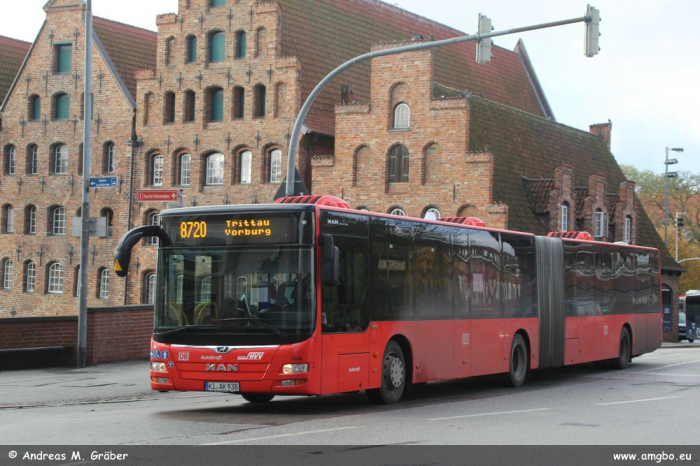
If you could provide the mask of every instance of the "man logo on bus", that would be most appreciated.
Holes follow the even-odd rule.
[[[264,357],[264,352],[251,352],[246,356],[238,356],[237,359],[240,360],[260,360]]]

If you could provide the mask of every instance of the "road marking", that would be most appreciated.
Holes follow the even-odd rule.
[[[668,397],[664,397],[648,399],[632,400],[616,402],[602,403],[598,403],[597,405],[599,406],[614,405],[622,404],[635,403],[641,402],[656,401],[661,400],[672,399],[682,397],[680,396],[672,396]]]
[[[329,429],[309,431],[285,434],[274,435],[265,437],[250,438],[233,440],[229,441],[210,443],[202,444],[205,445],[222,445],[238,443],[249,442],[272,439],[304,435],[330,432],[363,428],[360,426],[353,426],[351,427],[346,427]]]
[[[541,408],[537,409],[512,411],[499,412],[485,413],[465,415],[436,418],[426,419],[429,421],[435,421],[457,419],[461,418],[478,417],[496,415],[513,414],[533,412],[544,411],[551,410],[551,408]]]
[[[667,373],[659,372],[661,373],[649,372],[645,372],[644,376],[645,375],[653,375],[668,376],[689,377],[700,377],[700,374],[694,374],[674,373]]]

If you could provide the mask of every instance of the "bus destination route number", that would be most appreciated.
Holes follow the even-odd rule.
[[[202,221],[189,221],[185,222],[180,222],[180,234],[181,238],[206,238],[207,234],[207,226],[206,222]]]

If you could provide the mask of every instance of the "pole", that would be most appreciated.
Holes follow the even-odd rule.
[[[91,84],[92,74],[92,0],[88,0],[85,15],[85,44],[84,97],[83,174],[82,201],[81,215],[82,219],[80,261],[80,278],[78,347],[77,362],[77,367],[81,368],[86,366],[87,315],[87,303],[88,289],[87,284],[88,270],[88,258],[90,215],[89,182],[91,170],[91,132],[92,88]]]
[[[678,217],[679,213],[676,213],[675,228],[675,257],[676,263],[678,260],[678,237],[679,239],[678,232]]]
[[[128,202],[127,223],[127,227],[126,231],[130,231],[132,222],[133,194],[134,163],[136,152],[136,148],[138,144],[138,139],[136,133],[136,110],[134,108],[132,118],[132,132],[130,140],[130,148],[131,152],[129,178]],[[128,303],[128,297],[129,277],[127,273],[124,279],[124,290],[123,303],[126,307]]]
[[[665,243],[666,249],[668,246],[668,211],[669,207],[668,202],[668,155],[669,149],[667,146],[666,150],[665,175],[665,217],[664,223],[665,239]]]
[[[345,70],[357,64],[373,58],[420,50],[430,49],[453,44],[470,41],[477,41],[493,37],[565,25],[581,22],[588,22],[592,19],[588,14],[582,17],[530,26],[523,27],[483,34],[469,35],[438,41],[421,43],[389,49],[379,50],[358,56],[342,64],[326,76],[314,89],[307,98],[296,119],[290,139],[285,196],[294,196],[295,169],[297,148],[301,131],[306,117],[314,101],[322,91],[334,78]]]

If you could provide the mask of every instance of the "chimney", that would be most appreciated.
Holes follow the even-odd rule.
[[[352,86],[347,84],[343,84],[345,85],[341,85],[341,103],[344,104],[350,104],[354,103],[354,92]]]
[[[590,125],[590,133],[595,134],[602,138],[605,143],[607,148],[610,149],[611,145],[611,135],[612,123],[609,119],[607,123],[603,123]]]

